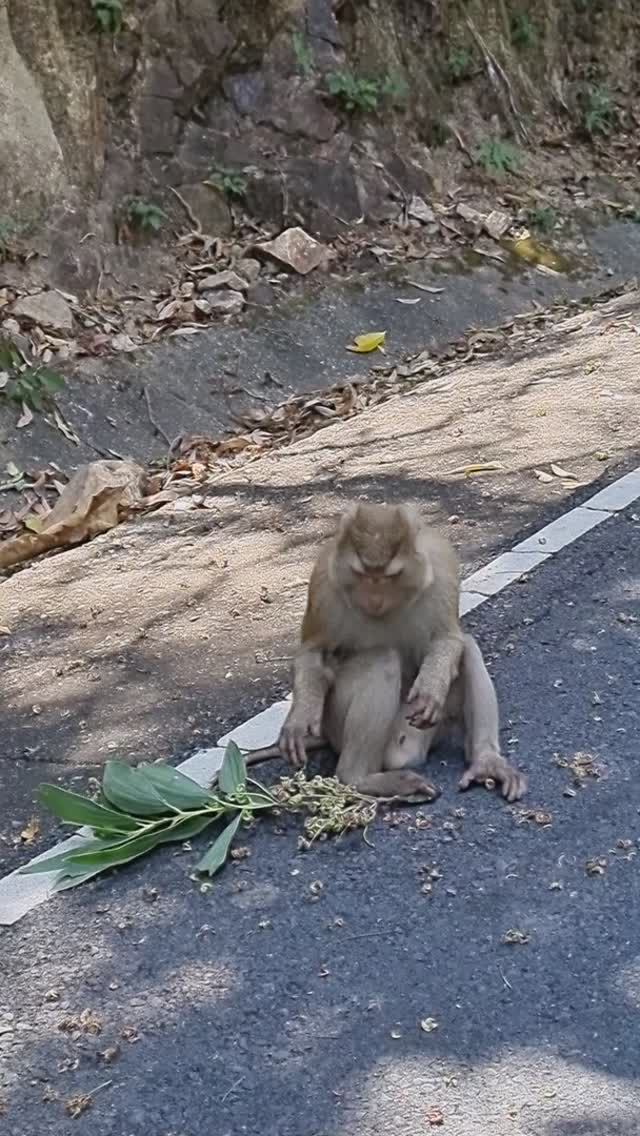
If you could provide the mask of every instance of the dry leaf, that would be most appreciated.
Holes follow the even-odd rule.
[[[534,469],[533,472],[538,480],[544,483],[549,483],[553,481],[553,476],[549,473],[545,471],[537,469]]]
[[[417,281],[409,279],[406,281],[409,285],[427,293],[434,294],[439,294],[444,292],[444,287],[439,287],[427,285]]]
[[[421,298],[407,298],[397,297],[395,301],[404,305],[415,305],[421,302]]]
[[[16,428],[20,429],[29,425],[33,420],[33,413],[24,401],[22,404],[22,413],[16,424]]]
[[[573,480],[577,480],[577,476],[571,472],[556,464],[550,463],[550,468],[553,474],[557,477]]]
[[[31,845],[40,834],[40,824],[38,816],[33,816],[29,821],[25,827],[20,833],[20,840],[26,845]]]
[[[354,343],[347,346],[347,350],[357,353],[369,353],[382,348],[385,343],[386,335],[386,331],[374,332],[358,335],[354,337]]]
[[[455,469],[447,471],[448,475],[452,475],[463,474],[468,476],[479,473],[497,471],[504,469],[502,464],[498,462],[489,462],[487,463],[477,463],[455,468]]]
[[[444,1124],[444,1114],[440,1108],[434,1107],[429,1110],[426,1115],[427,1123],[432,1126],[440,1126]]]
[[[11,631],[9,627],[7,626],[0,626],[0,635],[10,635]]]
[[[93,1101],[93,1097],[89,1095],[76,1095],[68,1099],[65,1103],[65,1110],[70,1117],[75,1119],[82,1115],[87,1110],[92,1107]]]
[[[435,1019],[431,1017],[427,1017],[420,1021],[420,1026],[423,1031],[427,1033],[430,1033],[434,1031],[438,1028],[439,1024]]]
[[[0,545],[0,568],[7,568],[53,549],[74,545],[114,528],[121,516],[121,511],[141,503],[145,472],[132,461],[102,460],[79,467],[53,508],[42,524],[40,532],[26,532],[10,538]]]

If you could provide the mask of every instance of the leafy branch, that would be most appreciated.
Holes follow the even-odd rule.
[[[283,779],[273,792],[247,776],[246,763],[238,746],[232,741],[227,746],[215,789],[205,789],[175,768],[160,764],[142,764],[134,768],[120,761],[107,761],[97,801],[47,783],[39,789],[39,801],[63,823],[92,832],[81,832],[83,842],[62,853],[38,861],[20,869],[23,874],[58,872],[54,890],[71,888],[108,869],[128,863],[164,843],[190,840],[216,821],[224,825],[194,870],[213,876],[225,863],[239,825],[266,810],[282,808],[295,812],[303,810],[311,814],[305,822],[305,844],[369,824],[375,816],[376,803],[332,778],[316,777],[307,782],[303,775]]]

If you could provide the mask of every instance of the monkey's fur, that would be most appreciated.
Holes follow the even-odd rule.
[[[436,737],[453,726],[462,726],[466,765],[459,787],[466,788],[475,782],[495,781],[510,802],[524,795],[527,780],[500,754],[498,706],[494,686],[474,637],[462,632],[459,621],[459,566],[451,542],[427,526],[412,507],[357,504],[342,517],[337,533],[320,551],[310,580],[300,645],[293,667],[293,701],[276,746],[246,755],[250,764],[281,753],[295,768],[304,764],[308,748],[317,748],[325,738],[338,755],[337,778],[370,795],[414,801],[431,801],[439,794],[435,786],[410,767],[424,761]]]

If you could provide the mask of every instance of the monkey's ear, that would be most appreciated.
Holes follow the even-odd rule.
[[[360,504],[356,502],[350,505],[341,518],[338,527],[338,541],[343,542],[345,538],[349,535],[350,531],[356,520],[360,509]]]

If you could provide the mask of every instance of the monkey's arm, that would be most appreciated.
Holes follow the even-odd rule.
[[[324,661],[325,651],[317,645],[303,644],[294,661],[292,706],[282,728],[278,744],[283,757],[296,767],[304,765],[306,758],[306,741],[310,738],[320,739],[325,700],[333,677],[332,672]]]
[[[462,631],[457,631],[439,635],[432,640],[420,666],[417,676],[409,692],[407,703],[411,725],[423,728],[434,725],[441,719],[449,690],[460,669],[464,647]]]

